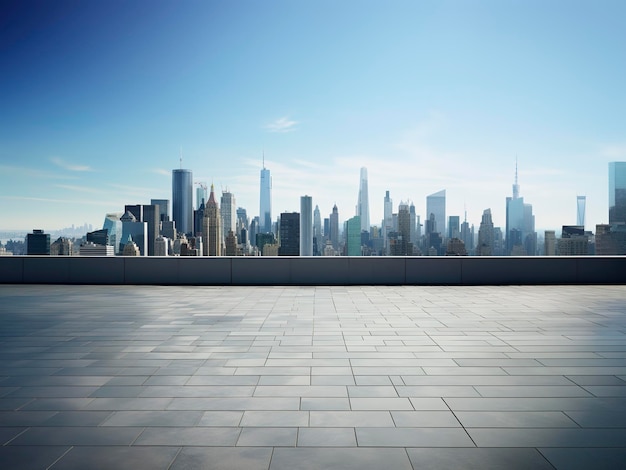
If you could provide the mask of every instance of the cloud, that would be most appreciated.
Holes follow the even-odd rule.
[[[626,144],[615,144],[613,145],[608,145],[603,148],[603,153],[606,157],[618,159],[621,158],[626,158]]]
[[[56,187],[69,190],[74,191],[93,194],[101,194],[105,193],[104,191],[98,188],[88,187],[84,186],[72,185],[61,184],[57,184]]]
[[[290,120],[289,117],[281,117],[273,122],[266,125],[265,127],[269,132],[278,133],[284,133],[293,131],[298,123],[297,121]]]
[[[159,168],[155,168],[150,171],[153,173],[155,173],[164,176],[171,176],[172,172],[164,169]]]
[[[77,165],[71,164],[58,157],[50,157],[50,161],[56,165],[66,170],[71,171],[82,172],[93,171],[93,169],[86,165]]]

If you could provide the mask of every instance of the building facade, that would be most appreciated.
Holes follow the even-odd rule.
[[[193,230],[193,180],[192,171],[187,169],[174,169],[172,172],[172,218],[175,223],[177,231],[186,234],[191,234]]]

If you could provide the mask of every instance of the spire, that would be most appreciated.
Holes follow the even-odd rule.
[[[217,204],[215,199],[214,190],[214,185],[212,182],[211,187],[210,194],[208,204]]]
[[[520,188],[518,182],[518,164],[517,157],[516,155],[515,174],[515,181],[512,188],[513,190],[513,199],[518,199],[519,197]]]

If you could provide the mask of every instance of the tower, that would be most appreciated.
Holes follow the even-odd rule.
[[[330,229],[330,240],[333,248],[336,250],[339,248],[339,230],[338,209],[335,203],[330,217],[329,227]]]
[[[299,246],[300,256],[313,256],[313,229],[312,198],[306,195],[301,197],[300,202],[300,235]]]
[[[234,195],[227,190],[222,192],[220,203],[220,210],[222,221],[222,233],[225,238],[228,234],[228,232],[232,230],[234,233],[236,230],[236,204]]]
[[[300,240],[300,214],[294,212],[292,213],[281,213],[280,218],[280,244],[278,252],[278,256],[299,256]]]
[[[266,169],[263,162],[263,167],[260,174],[260,198],[259,233],[267,233],[272,231],[271,202],[271,181],[270,170]]]
[[[322,241],[322,225],[321,214],[318,205],[316,205],[314,210],[313,217],[313,232],[314,254],[318,255],[323,242]]]
[[[581,226],[584,228],[585,223],[586,201],[586,196],[577,196],[577,224],[575,225]]]
[[[393,230],[393,204],[390,195],[389,191],[386,191],[384,202],[384,212],[383,227],[384,249],[386,254],[388,254],[388,233]]]
[[[187,169],[174,169],[172,172],[172,217],[178,231],[187,234],[191,234],[193,230],[193,184],[192,171]]]
[[[357,207],[357,211],[356,215],[360,216],[361,226],[361,231],[369,232],[370,228],[369,210],[368,189],[367,169],[363,166],[360,170],[360,180],[359,193]]]
[[[485,209],[483,213],[478,235],[478,244],[476,250],[476,256],[490,256],[493,254],[494,240],[494,228],[490,209]]]
[[[609,224],[626,224],[626,162],[609,162]]]
[[[506,249],[505,254],[509,255],[513,252],[520,253],[520,250],[528,255],[536,255],[536,234],[534,226],[534,216],[532,212],[532,204],[524,204],[524,198],[520,196],[520,186],[518,182],[518,167],[516,158],[515,177],[514,183],[512,186],[513,192],[512,197],[506,197],[506,214],[505,237]]]
[[[432,213],[434,216],[436,232],[440,233],[442,237],[446,234],[446,190],[442,190],[427,196],[427,210],[426,219],[430,220]]]
[[[213,185],[211,185],[211,190],[208,201],[205,207],[202,236],[203,240],[203,250],[205,256],[222,256],[222,236],[221,217],[219,208],[215,198]]]

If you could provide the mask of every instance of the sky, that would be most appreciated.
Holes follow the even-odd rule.
[[[626,160],[626,1],[563,0],[295,1],[36,1],[5,2],[0,20],[0,230],[54,230],[87,222],[101,228],[106,212],[122,212],[125,204],[148,204],[151,198],[171,198],[171,169],[191,168],[195,181],[214,185],[217,193],[228,188],[251,217],[259,214],[259,177],[263,161],[272,174],[272,218],[284,211],[299,211],[300,196],[309,194],[325,218],[337,203],[341,221],[355,215],[361,166],[368,169],[371,224],[381,225],[384,193],[389,189],[395,212],[400,201],[411,201],[424,221],[427,195],[446,189],[446,215],[459,215],[478,228],[483,210],[491,208],[494,225],[505,227],[505,197],[511,196],[517,159],[520,195],[533,206],[537,230],[560,230],[561,225],[576,224],[576,195],[587,195],[586,228],[608,222],[608,162]]]

